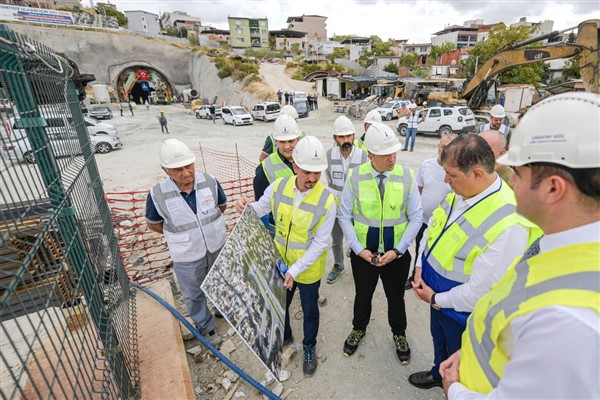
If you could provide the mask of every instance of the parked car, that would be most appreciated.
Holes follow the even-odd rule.
[[[303,99],[307,99],[307,95],[305,92],[301,91],[294,91],[293,93],[293,97],[294,101],[297,100]]]
[[[89,134],[92,135],[104,135],[117,136],[117,129],[113,125],[101,122],[93,118],[88,117],[84,117],[85,124]]]
[[[309,115],[309,108],[307,100],[305,99],[298,100],[294,99],[294,101],[293,105],[296,110],[298,114],[298,117],[301,118],[308,117]]]
[[[225,124],[231,124],[235,126],[242,125],[249,125],[253,123],[253,118],[251,114],[246,111],[246,109],[240,106],[226,106],[221,109],[223,122]]]
[[[389,121],[393,119],[398,118],[398,114],[397,112],[400,107],[404,104],[408,107],[412,104],[410,101],[396,100],[386,102],[379,107],[375,109],[379,112],[383,120]]]
[[[98,119],[111,119],[113,116],[112,110],[107,106],[105,105],[92,105],[88,107],[88,116]]]
[[[280,116],[280,112],[281,108],[278,102],[266,102],[264,103],[257,103],[251,111],[251,113],[254,119],[259,119],[265,122],[271,121],[276,119]]]
[[[70,130],[74,130],[73,119],[69,116],[55,113],[53,114],[41,114],[45,125],[40,125],[45,129],[48,134],[66,133]],[[21,139],[27,137],[25,127],[25,122],[19,117],[11,117],[6,120],[4,128],[1,132],[2,138],[12,141]]]
[[[460,133],[475,131],[475,116],[470,108],[462,106],[439,106],[424,109],[419,112],[419,116],[425,116],[425,120],[417,125],[417,133],[436,134],[440,137],[451,132]],[[407,128],[407,119],[404,117],[399,119],[397,130],[401,136],[405,137]]]
[[[80,143],[76,133],[52,133],[48,135],[50,145],[55,156],[59,157],[80,154]],[[26,162],[32,164],[37,162],[36,156],[29,142],[28,138],[20,139],[4,143],[4,147],[2,151],[3,158],[7,159]],[[103,154],[122,147],[122,143],[118,137],[109,135],[90,135],[90,144],[93,152]]]
[[[201,108],[197,109],[195,114],[197,119],[210,119],[210,113],[209,109],[210,105],[202,105]],[[216,105],[215,106],[215,117],[218,118],[222,117],[222,111],[220,106]]]

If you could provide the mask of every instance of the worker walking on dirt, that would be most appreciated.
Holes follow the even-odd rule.
[[[158,118],[161,128],[162,133],[165,133],[169,134],[168,128],[167,125],[167,120],[164,110],[160,110],[160,112]]]
[[[401,146],[396,135],[389,126],[382,123],[373,123],[366,132],[365,143],[368,150],[368,161],[349,171],[339,203],[338,219],[346,239],[352,251],[350,256],[355,288],[353,328],[343,345],[344,356],[350,356],[354,354],[364,336],[371,317],[373,294],[380,278],[387,298],[388,320],[392,333],[398,359],[403,364],[408,364],[411,357],[410,349],[406,336],[407,323],[404,296],[404,285],[409,273],[411,258],[408,248],[415,238],[422,223],[422,210],[420,198],[415,184],[412,170],[396,164],[396,154]]]
[[[123,106],[121,102],[119,102],[119,106],[120,116],[123,116]]]
[[[277,216],[275,236],[275,246],[287,271],[285,273],[284,286],[286,290],[286,307],[284,337],[284,345],[293,343],[293,337],[290,321],[289,308],[296,289],[300,290],[304,337],[302,342],[304,351],[303,372],[305,377],[312,377],[317,369],[317,358],[316,347],[320,316],[318,303],[320,282],[325,270],[329,239],[336,215],[336,205],[334,197],[326,187],[319,182],[321,174],[327,167],[325,150],[321,142],[315,137],[307,136],[298,142],[293,151],[293,169],[295,175],[279,178],[269,185],[262,196],[255,202],[248,198],[240,198],[236,204],[237,211],[241,213],[247,204],[260,216],[270,212]]]
[[[491,130],[496,130],[508,137],[510,131],[509,127],[503,124],[504,119],[506,116],[505,110],[503,106],[499,104],[493,106],[490,112],[491,119],[490,122],[485,124],[480,127],[480,132],[483,132]]]
[[[132,116],[134,116],[133,108],[132,103],[130,100],[128,103],[128,106]]]
[[[355,130],[352,122],[347,116],[340,116],[335,121],[333,125],[333,138],[336,145],[327,151],[327,160],[328,166],[325,173],[329,188],[336,198],[336,202],[338,201],[343,189],[349,170],[362,164],[367,161],[367,153],[358,148],[353,145]],[[345,269],[344,262],[343,240],[344,238],[342,230],[337,218],[332,231],[332,250],[334,258],[334,265],[327,277],[327,283],[332,284],[336,282]]]
[[[212,345],[217,346],[221,343],[221,338],[215,330],[213,317],[208,309],[206,296],[201,289],[201,285],[226,241],[226,233],[223,214],[227,206],[227,198],[219,182],[211,175],[194,171],[195,156],[185,144],[176,139],[168,139],[162,143],[159,154],[161,166],[167,175],[165,179],[151,189],[147,199],[146,210],[147,225],[150,230],[164,235],[173,264],[173,269],[190,317],[200,332]]]
[[[214,103],[209,106],[209,111],[211,118],[213,122],[213,124],[216,124],[216,111]]]
[[[355,146],[364,151],[368,151],[364,143],[366,133],[369,127],[375,122],[380,123],[382,122],[382,118],[378,111],[374,110],[370,110],[366,115],[363,121],[364,123],[364,127],[365,133],[361,137],[356,139],[354,143]]]
[[[429,370],[414,373],[409,376],[409,384],[424,389],[443,386],[438,365],[459,349],[466,321],[476,304],[504,274],[513,260],[521,254],[541,233],[537,227],[517,213],[514,193],[494,171],[495,158],[491,149],[484,139],[475,134],[464,134],[454,139],[442,150],[441,161],[446,174],[446,180],[453,190],[439,207],[434,210],[420,247],[421,251],[416,264],[413,289],[418,298],[430,305],[430,329],[433,340],[434,366]]]
[[[600,246],[600,186],[599,127],[600,100],[596,94],[578,92],[555,95],[533,106],[514,130],[508,152],[497,161],[514,167],[515,173],[512,179],[518,212],[540,226],[545,235],[534,242],[484,298],[479,301],[467,323],[460,350],[439,367],[447,399],[568,399],[599,399],[598,358],[600,351],[600,320],[599,297],[600,266],[598,250]]]

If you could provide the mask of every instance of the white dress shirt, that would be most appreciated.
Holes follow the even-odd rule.
[[[426,222],[431,218],[433,210],[435,210],[450,192],[451,188],[448,184],[444,182],[445,176],[445,172],[443,168],[438,162],[438,157],[424,160],[416,175],[415,179],[418,186],[422,188],[421,197],[423,212],[423,221]]]
[[[295,262],[292,266],[288,266],[288,271],[294,279],[301,273],[307,270],[310,266],[316,262],[318,258],[329,245],[330,236],[335,222],[336,214],[336,205],[333,201],[332,204],[326,215],[324,222],[316,232],[313,238],[310,242],[308,248],[303,256]],[[263,195],[259,200],[250,204],[253,210],[261,217],[271,212],[271,200],[274,182],[268,186]],[[294,208],[294,213],[300,203],[313,189],[301,192],[294,186],[295,197]]]
[[[448,396],[449,400],[456,399],[600,399],[600,381],[598,374],[600,351],[600,314],[592,309],[560,306],[550,306],[516,317],[500,337],[500,345],[507,351],[511,358],[504,367],[504,375],[496,388],[486,395],[470,391],[463,384],[455,383],[450,386]],[[543,236],[540,242],[541,253],[569,245],[594,242],[600,246],[600,220],[593,223],[558,233]],[[600,255],[596,265],[600,264]]]
[[[356,255],[366,248],[358,240],[354,227],[352,214],[354,206],[354,194],[347,179],[339,202],[338,217],[338,221],[341,227],[347,242]],[[410,190],[407,208],[408,224],[405,231],[400,240],[394,247],[404,254],[408,249],[410,245],[415,239],[422,224],[422,210],[421,199],[417,189],[417,185],[413,184],[413,188],[403,188],[406,190]],[[382,173],[385,175],[384,183],[386,185],[390,172],[386,172]],[[375,177],[380,174],[371,166]],[[409,173],[408,168],[405,168],[405,173]]]
[[[501,234],[474,260],[470,277],[468,281],[449,290],[449,291],[436,294],[436,303],[443,308],[451,308],[457,311],[466,312],[472,312],[478,300],[489,292],[493,284],[497,282],[505,273],[516,257],[522,256],[527,247],[529,232],[523,225],[515,224],[507,229]],[[471,207],[486,196],[499,189],[501,184],[505,184],[497,175],[495,181],[487,188],[479,194],[465,201],[460,195],[456,195],[454,205],[446,226],[452,223]],[[420,254],[416,264],[418,268],[422,266],[422,253],[426,245],[427,235],[426,230],[420,245]],[[432,223],[430,219],[428,226]]]

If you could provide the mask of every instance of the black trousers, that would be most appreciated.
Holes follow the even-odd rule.
[[[355,293],[353,327],[359,330],[366,330],[371,316],[372,306],[372,298],[379,279],[381,279],[388,304],[388,321],[393,335],[405,335],[407,323],[404,296],[404,286],[409,272],[411,261],[411,255],[407,250],[401,258],[397,259],[382,267],[374,266],[352,252],[350,257],[355,286]]]

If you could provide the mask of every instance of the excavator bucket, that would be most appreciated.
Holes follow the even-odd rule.
[[[599,93],[600,89],[600,38],[600,20],[596,19],[582,22],[578,27],[578,33],[576,43],[577,44],[590,50],[581,52],[579,61],[580,69],[580,74],[587,91],[594,93]]]

